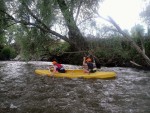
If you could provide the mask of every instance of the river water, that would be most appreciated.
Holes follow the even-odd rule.
[[[137,69],[116,67],[110,68],[102,67],[102,71],[115,71],[117,74],[117,78],[109,80],[93,79],[84,79],[80,78],[76,79],[58,78],[53,78],[45,76],[40,76],[35,74],[34,71],[36,69],[47,69],[50,64],[49,62],[27,62],[4,61],[0,62],[0,63],[0,113],[150,113],[150,71],[136,70]],[[74,66],[64,65],[68,68],[79,68],[78,66]]]

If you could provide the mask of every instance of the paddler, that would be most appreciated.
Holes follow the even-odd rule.
[[[53,73],[57,72],[61,73],[65,73],[66,72],[63,66],[61,65],[63,64],[60,64],[55,60],[52,61],[53,66],[50,66],[50,70],[52,70],[53,67]]]
[[[92,73],[96,72],[96,68],[94,66],[91,58],[89,57],[83,57],[83,64],[84,72],[87,73]]]

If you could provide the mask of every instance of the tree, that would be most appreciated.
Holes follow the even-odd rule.
[[[1,41],[0,45],[4,43],[5,43],[5,39],[4,34],[5,36],[5,30],[7,26],[8,25],[7,20],[5,13],[0,12],[0,43]],[[0,2],[0,10],[6,11],[5,2],[3,0],[1,1]]]
[[[57,0],[58,3],[60,8],[65,20],[67,26],[69,30],[68,34],[71,44],[74,44],[72,45],[78,48],[78,50],[83,50],[88,49],[88,47],[87,43],[85,39],[81,33],[78,27],[77,26],[73,16],[73,14],[69,9],[67,6],[67,5],[64,0]]]
[[[11,21],[13,23],[20,23],[27,26],[33,26],[43,31],[44,32],[49,33],[58,37],[61,39],[62,39],[69,43],[74,49],[81,50],[88,50],[88,46],[87,42],[81,32],[77,25],[77,21],[81,20],[85,17],[91,16],[89,8],[93,7],[94,5],[96,9],[96,3],[97,5],[100,0],[74,0],[48,0],[50,1],[44,0],[40,1],[28,0],[22,0],[16,1],[10,0],[6,0],[5,3],[7,7],[7,11],[5,11],[1,9],[0,11],[6,15],[10,22]],[[66,35],[62,35],[56,31],[55,31],[52,29],[55,23],[56,24],[58,25],[60,21],[57,17],[61,17],[59,16],[63,15],[63,23],[67,28],[68,33]],[[81,17],[84,17],[82,18],[77,17],[82,14],[83,12],[84,14],[85,15]],[[3,2],[5,1],[3,0],[2,0]]]
[[[128,41],[133,48],[144,58],[148,66],[150,66],[150,58],[146,55],[145,50],[143,51],[136,43],[129,34],[123,31],[120,27],[111,17],[105,18],[101,16],[98,12],[95,13],[102,19],[112,24],[116,29],[114,31],[118,30],[116,31],[118,32],[124,36]]]
[[[142,51],[142,50],[133,40],[130,35],[126,34],[117,24],[110,16],[108,21],[114,25],[120,34],[121,33],[126,39],[127,37],[127,39],[131,44],[132,47],[136,49],[136,50],[145,60],[150,67],[150,59],[145,53],[145,51]]]
[[[144,44],[145,43],[144,40],[145,39],[144,34],[144,30],[143,26],[138,24],[139,25],[135,25],[131,30],[131,36],[138,41],[136,41],[137,43],[144,53],[145,53],[145,49]]]

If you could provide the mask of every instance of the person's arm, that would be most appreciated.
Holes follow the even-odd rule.
[[[83,57],[83,65],[85,65],[86,61],[86,57]]]
[[[53,68],[54,68],[53,72],[54,74],[57,70],[56,71],[57,66],[54,65]]]

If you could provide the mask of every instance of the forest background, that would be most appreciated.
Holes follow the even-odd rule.
[[[57,58],[61,63],[68,64],[81,65],[83,56],[87,55],[91,55],[95,60],[98,67],[103,66],[139,66],[150,67],[150,30],[149,26],[150,20],[150,4],[148,1],[145,8],[140,15],[143,20],[147,26],[146,31],[143,26],[139,24],[135,25],[130,31],[126,30],[122,30],[118,25],[111,17],[105,18],[101,16],[98,11],[100,5],[104,0],[43,0],[42,1],[36,0],[1,0],[0,3],[0,60],[12,60],[19,55],[21,57],[16,60],[23,60],[27,61],[32,60],[41,60],[50,61],[54,58]],[[109,24],[97,24],[95,18],[101,19],[107,22]]]

